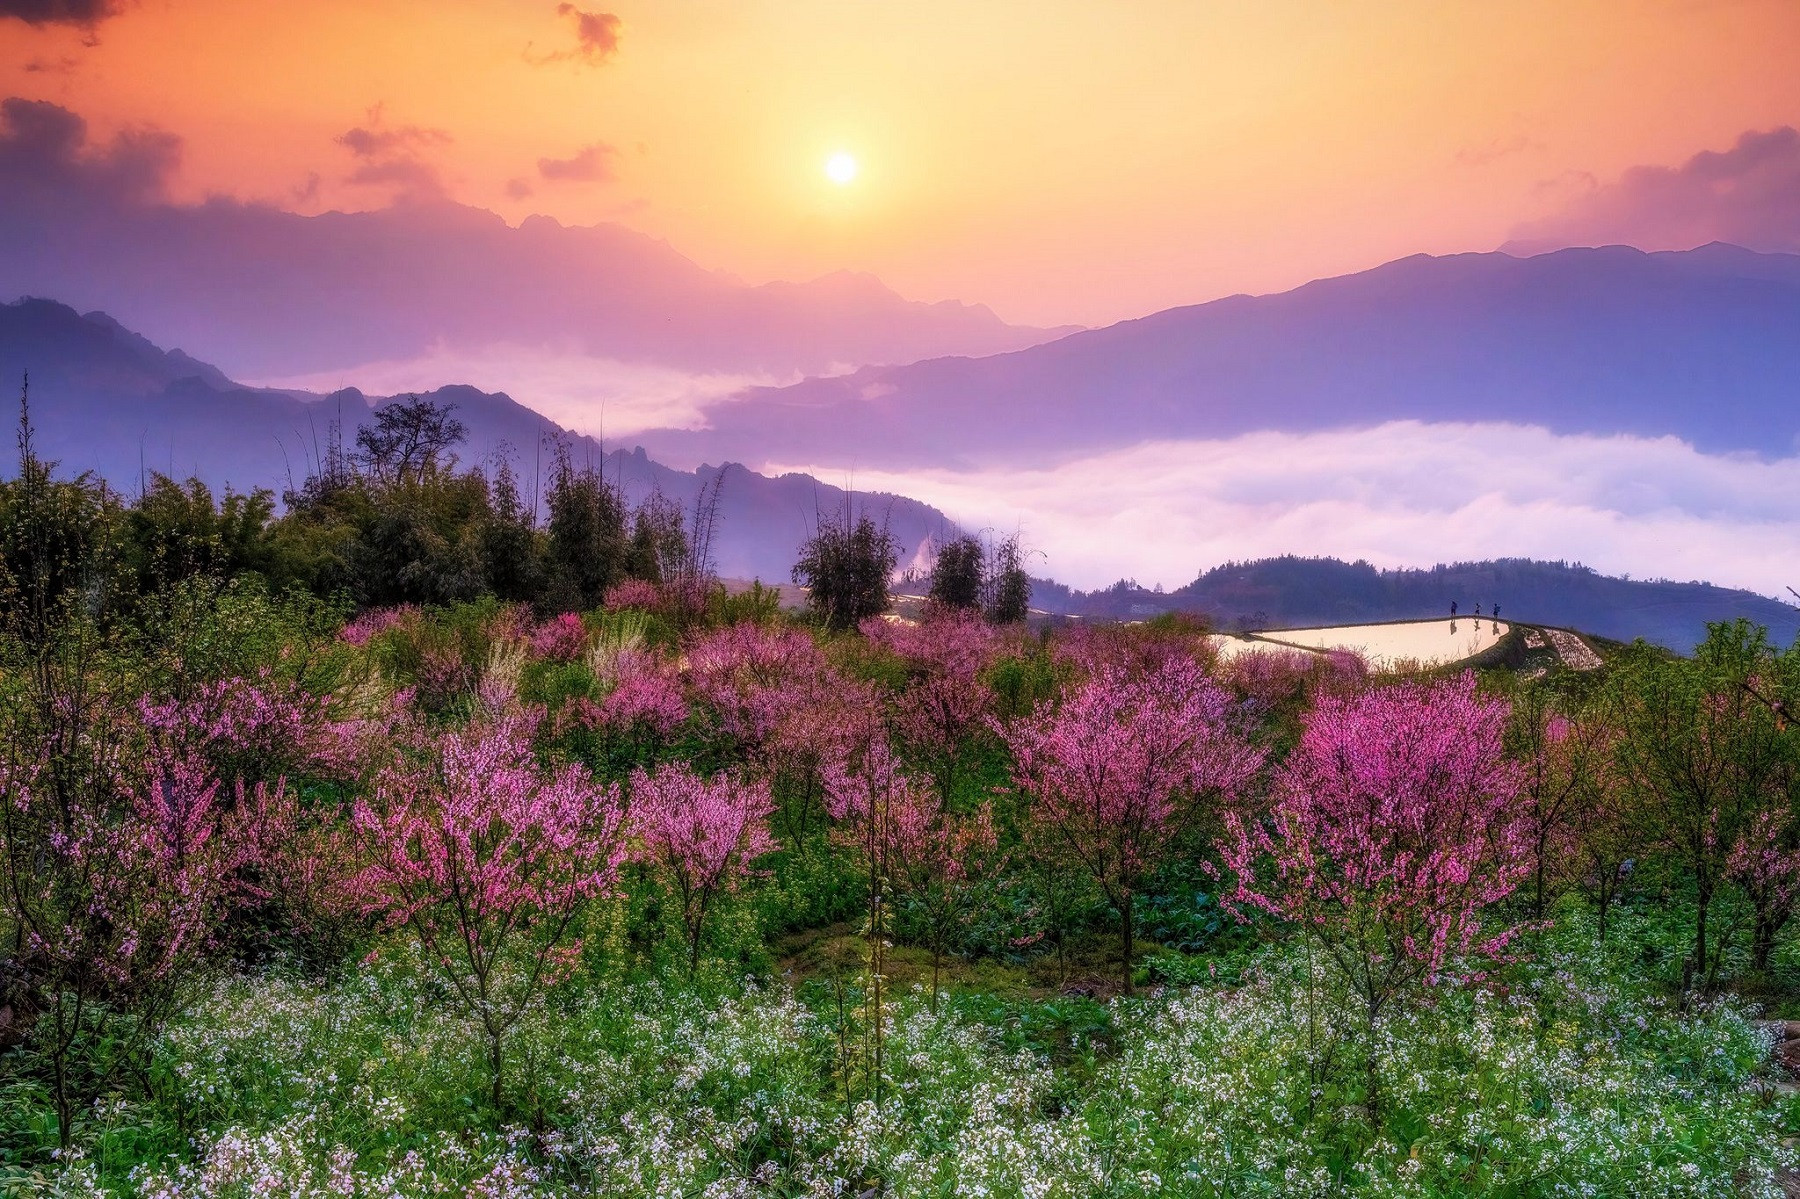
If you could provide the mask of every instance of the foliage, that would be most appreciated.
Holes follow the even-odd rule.
[[[930,572],[929,599],[944,607],[962,610],[978,610],[982,600],[984,552],[979,539],[966,535],[949,540],[938,549]]]
[[[645,858],[656,867],[676,893],[690,950],[688,964],[690,974],[698,968],[706,920],[720,892],[735,889],[740,879],[750,873],[753,862],[777,849],[765,823],[772,809],[767,783],[749,783],[724,775],[704,780],[685,764],[677,763],[659,768],[653,775],[637,770],[631,781],[631,822]]]
[[[898,559],[898,545],[885,525],[878,526],[866,512],[854,517],[847,510],[840,515],[820,517],[815,534],[802,545],[792,573],[792,580],[809,588],[809,608],[826,628],[836,631],[854,629],[864,621],[885,612],[888,606],[888,587]]]
[[[513,712],[398,757],[377,781],[373,795],[355,804],[354,827],[370,862],[351,886],[363,908],[410,932],[440,971],[460,1006],[487,1038],[493,1105],[503,1110],[504,1038],[550,984],[569,969],[575,947],[568,940],[586,903],[612,889],[624,854],[619,790],[594,783],[580,765],[544,773],[531,757],[530,739],[538,719],[533,713]]]
[[[1116,667],[1103,667],[1053,713],[1016,722],[1004,731],[1017,763],[1017,783],[1033,800],[1032,820],[1049,830],[1047,839],[1059,843],[1073,866],[1089,873],[1119,915],[1122,983],[1128,993],[1132,988],[1133,902],[1142,882],[1168,852],[1184,827],[1202,816],[1201,804],[1225,805],[1238,798],[1262,764],[1263,756],[1232,722],[1230,698],[1192,659],[1170,657],[1154,670],[1137,678]]]
[[[1708,923],[1735,844],[1762,812],[1778,805],[1793,806],[1796,783],[1795,735],[1762,699],[1759,686],[1769,674],[1784,675],[1792,668],[1777,660],[1762,631],[1742,622],[1714,626],[1692,661],[1669,659],[1638,646],[1616,678],[1616,696],[1624,728],[1617,758],[1620,770],[1649,823],[1651,834],[1678,856],[1696,889],[1691,977],[1710,983],[1718,976],[1723,945]]]
[[[1588,677],[1372,678],[1359,662],[1214,655],[1201,619],[1023,630],[934,603],[924,621],[790,621],[769,588],[729,594],[707,568],[711,518],[655,499],[633,511],[593,474],[563,462],[562,523],[542,528],[502,461],[486,472],[457,466],[452,412],[408,403],[324,456],[278,518],[259,500],[153,479],[135,504],[36,459],[23,436],[21,475],[0,485],[0,1182],[9,1195],[488,1194],[1509,1195],[1774,1193],[1800,1117],[1737,990],[1800,1015],[1800,944],[1794,933],[1800,655],[1726,625],[1690,660],[1638,647]],[[873,604],[883,603],[892,542],[845,519]]]

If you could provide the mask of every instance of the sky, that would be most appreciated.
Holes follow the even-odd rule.
[[[1290,2],[968,0],[586,0],[593,9],[543,0],[316,0],[301,5],[215,0],[0,0],[0,94],[53,102],[84,116],[95,141],[149,127],[178,137],[181,159],[167,186],[180,202],[221,194],[309,213],[378,208],[407,195],[438,194],[518,220],[539,212],[569,223],[617,222],[662,239],[700,264],[756,282],[868,270],[910,299],[982,301],[1013,323],[1098,324],[1238,292],[1269,292],[1401,257],[1582,237],[1674,242],[1709,233],[1711,217],[1638,219],[1643,194],[1695,185],[1695,158],[1800,124],[1800,6],[1789,0]],[[849,183],[834,182],[825,164],[841,153],[857,162]],[[1800,150],[1777,145],[1790,169]]]
[[[1800,3],[1795,0],[1124,0],[644,0],[0,0],[0,283],[110,312],[166,347],[177,345],[251,383],[386,394],[461,382],[506,392],[574,429],[614,437],[707,425],[741,387],[947,354],[986,355],[1043,338],[976,309],[926,309],[898,299],[979,303],[1018,326],[1100,325],[1240,293],[1272,293],[1414,255],[1612,245],[1681,251],[1713,241],[1800,255]],[[1222,560],[1280,553],[1326,554],[1401,566],[1499,555],[1570,559],[1638,577],[1696,577],[1784,596],[1800,549],[1800,446],[1706,453],[1672,437],[1556,433],[1469,415],[1454,423],[1386,422],[1103,446],[1071,444],[1056,462],[927,463],[906,472],[730,447],[752,469],[795,469],[934,502],[969,529],[1020,530],[1050,576],[1090,588],[1123,576],[1174,588]],[[746,294],[731,283],[819,282]]]

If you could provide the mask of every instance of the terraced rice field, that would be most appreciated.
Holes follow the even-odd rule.
[[[1314,651],[1343,648],[1359,655],[1375,670],[1390,669],[1409,662],[1428,667],[1451,664],[1475,656],[1497,643],[1511,629],[1509,624],[1488,619],[1459,618],[1304,629],[1262,631],[1254,635],[1262,643]],[[1221,645],[1221,653],[1241,653],[1256,646],[1256,641],[1239,641],[1228,649]]]

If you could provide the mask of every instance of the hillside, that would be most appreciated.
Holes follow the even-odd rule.
[[[1684,652],[1704,638],[1707,623],[1743,617],[1768,628],[1775,643],[1785,645],[1800,637],[1800,610],[1768,597],[1698,582],[1647,581],[1610,578],[1578,564],[1510,559],[1436,566],[1429,569],[1381,570],[1365,562],[1348,563],[1330,558],[1281,557],[1217,566],[1184,587],[1161,594],[1122,582],[1107,590],[1083,593],[1041,581],[1034,591],[1034,604],[1048,611],[1097,618],[1133,619],[1164,611],[1186,610],[1204,613],[1221,629],[1288,628],[1443,616],[1454,600],[1465,615],[1479,602],[1486,613],[1498,602],[1506,620],[1573,628],[1620,641],[1641,638]]]
[[[82,316],[59,302],[32,300],[0,306],[0,376],[10,391],[27,370],[31,376],[31,411],[40,451],[70,471],[90,471],[133,494],[148,471],[201,478],[216,489],[266,487],[278,492],[303,478],[327,444],[333,422],[339,422],[347,443],[374,409],[391,397],[371,397],[351,388],[328,396],[242,387],[214,368],[176,351],[165,351],[100,313]],[[818,514],[844,504],[844,490],[804,475],[767,476],[730,464],[679,471],[650,460],[641,450],[607,449],[593,438],[572,434],[506,395],[451,385],[427,394],[438,403],[453,404],[469,432],[462,460],[486,464],[505,453],[528,488],[543,471],[540,447],[546,438],[564,438],[577,460],[592,462],[637,499],[656,489],[688,506],[704,480],[724,470],[716,564],[725,575],[783,580]],[[859,493],[854,502],[887,519],[908,553],[950,523],[941,512],[905,497]]]
[[[82,316],[59,302],[33,300],[0,306],[0,379],[11,381],[31,370],[32,414],[41,451],[71,471],[91,470],[130,494],[148,471],[201,478],[214,487],[282,489],[304,477],[338,422],[348,441],[357,425],[386,400],[350,388],[328,396],[243,387],[215,368],[178,351],[165,351],[101,313]],[[1178,607],[1206,612],[1222,627],[1302,626],[1441,615],[1455,598],[1464,608],[1499,601],[1509,618],[1571,627],[1624,641],[1639,636],[1682,650],[1701,638],[1707,621],[1746,616],[1788,641],[1800,630],[1799,613],[1763,596],[1696,583],[1643,582],[1609,578],[1578,566],[1516,560],[1394,571],[1330,560],[1288,557],[1217,567],[1174,592],[1155,593],[1124,584],[1088,594],[1040,581],[1033,604],[1048,611],[1128,619]],[[542,476],[546,439],[564,438],[577,459],[598,465],[636,500],[656,490],[689,505],[703,482],[726,470],[715,556],[725,577],[786,580],[797,547],[823,512],[843,506],[844,490],[805,474],[766,475],[732,463],[682,471],[660,464],[641,447],[608,449],[592,438],[575,436],[505,394],[449,385],[427,394],[439,403],[454,404],[469,433],[462,459],[486,464],[506,454],[529,491]],[[955,523],[936,508],[899,495],[858,493],[854,502],[888,521],[907,557]]]
[[[1305,431],[1367,427],[1398,420],[1529,423],[1557,432],[1681,437],[1702,449],[1786,454],[1800,442],[1800,257],[1715,244],[1684,252],[1647,253],[1621,246],[1566,250],[1522,259],[1499,253],[1412,257],[1275,295],[1235,297],[1162,312],[1003,355],[933,360],[755,391],[712,410],[709,430],[661,432],[645,439],[650,448],[707,454],[724,445],[747,461],[855,461],[891,467],[1053,460],[1151,441],[1226,437],[1261,430]]]

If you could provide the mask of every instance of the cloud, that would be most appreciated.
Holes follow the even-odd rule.
[[[415,126],[404,126],[392,129],[356,127],[339,136],[336,141],[347,148],[356,156],[366,158],[379,158],[402,154],[416,153],[425,148],[449,143],[451,139],[445,131]]]
[[[105,20],[118,14],[124,6],[117,0],[0,0],[0,19],[12,18],[33,26],[68,25],[91,29]]]
[[[1505,249],[1534,252],[1575,245],[1629,244],[1645,250],[1686,249],[1718,240],[1762,251],[1800,252],[1800,129],[1784,126],[1769,130],[1744,132],[1730,149],[1697,153],[1679,166],[1640,165],[1629,169],[1612,183],[1586,185],[1548,217],[1516,227]]]
[[[566,181],[606,181],[614,177],[612,163],[617,155],[617,149],[604,143],[594,143],[583,148],[574,155],[566,159],[540,158],[537,164],[539,174],[547,180]]]
[[[574,18],[577,45],[572,49],[533,56],[527,48],[526,59],[535,65],[574,60],[593,66],[602,65],[618,54],[623,22],[614,14],[581,10],[571,3],[560,3],[556,9],[557,15]]]
[[[497,343],[479,348],[462,348],[441,344],[416,357],[372,362],[344,369],[254,380],[256,385],[328,393],[350,385],[374,395],[429,391],[446,384],[465,383],[486,391],[505,392],[572,431],[612,439],[651,429],[700,428],[707,406],[749,386],[776,386],[797,381],[798,375],[706,372],[620,361],[584,353],[577,347],[550,347]]]
[[[53,200],[59,207],[71,204],[84,207],[148,203],[162,198],[181,158],[181,142],[177,136],[153,129],[126,129],[106,144],[91,142],[84,118],[52,102],[10,97],[0,102],[0,212],[13,205]]]
[[[515,200],[521,200],[533,195],[533,188],[527,180],[515,177],[509,180],[505,186],[505,192],[508,197]]]
[[[411,125],[388,127],[384,124],[381,105],[377,105],[370,113],[367,125],[352,128],[334,139],[357,159],[357,165],[346,178],[349,183],[392,188],[397,198],[412,200],[444,197],[447,191],[438,168],[427,159],[433,150],[451,143],[452,137],[443,130]]]
[[[1046,570],[1059,580],[1090,588],[1127,576],[1175,587],[1223,561],[1286,553],[1328,555],[1394,567],[1505,556],[1577,560],[1605,573],[1706,580],[1775,596],[1800,582],[1800,523],[1794,520],[1794,496],[1800,493],[1800,455],[1771,460],[1700,452],[1679,439],[1554,434],[1542,428],[1503,424],[1435,424],[1407,421],[1361,430],[1310,434],[1258,433],[1227,439],[1153,442],[1047,468],[855,472],[859,487],[898,492],[940,507],[967,527],[1022,528],[1028,541],[1047,555]],[[835,477],[832,468],[806,462],[762,466]]]

